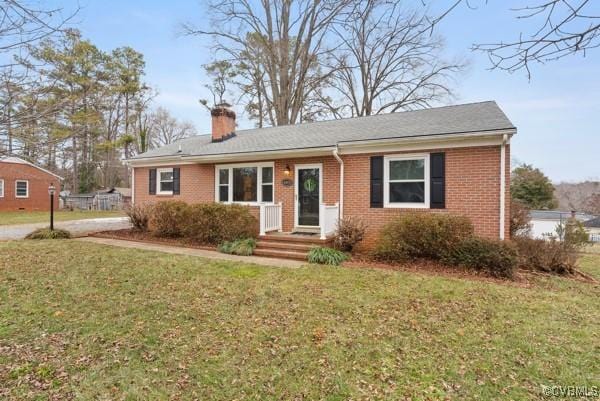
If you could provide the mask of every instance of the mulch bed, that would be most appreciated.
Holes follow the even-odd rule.
[[[146,243],[175,246],[188,248],[208,250],[217,250],[216,246],[201,244],[188,239],[180,238],[167,238],[157,237],[147,232],[141,232],[129,229],[99,232],[89,235],[93,237],[125,240]]]
[[[349,268],[372,268],[415,273],[433,276],[439,276],[514,285],[527,288],[533,287],[533,278],[546,275],[553,276],[552,274],[519,269],[512,280],[492,277],[485,273],[469,269],[447,266],[433,261],[419,260],[403,263],[392,264],[374,261],[364,254],[353,255],[351,260],[344,262],[342,266]],[[89,235],[94,237],[125,240],[139,242],[207,250],[216,250],[218,247],[198,243],[185,238],[165,238],[157,237],[147,232],[141,232],[128,229],[100,232]],[[562,276],[580,281],[598,283],[595,279],[585,275],[579,274],[571,276]]]
[[[475,270],[445,265],[437,262],[425,260],[417,260],[406,263],[396,263],[392,264],[374,261],[365,255],[354,255],[351,260],[343,263],[343,267],[354,268],[372,268],[415,273],[431,276],[439,276],[497,283],[515,285],[528,288],[532,286],[531,279],[529,272],[518,270],[513,279],[505,279],[492,277],[484,272],[480,272]]]

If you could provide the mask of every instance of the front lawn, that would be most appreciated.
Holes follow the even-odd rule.
[[[45,222],[49,222],[50,214],[48,211],[41,212],[37,211],[17,211],[15,212],[0,212],[0,225],[9,225],[35,223]],[[124,211],[55,211],[55,221],[62,221],[108,217],[118,217],[125,216]]]
[[[0,242],[0,398],[17,400],[57,398],[94,399],[307,400],[385,399],[520,400],[542,398],[542,385],[600,385],[600,287],[559,278],[540,278],[540,284],[529,288],[512,283],[497,283],[382,270],[322,267],[270,268],[68,241]],[[585,263],[593,270],[600,262],[600,256],[588,255]]]

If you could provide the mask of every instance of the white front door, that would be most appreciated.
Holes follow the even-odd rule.
[[[295,225],[298,227],[319,227],[319,215],[320,205],[322,201],[322,164],[317,164],[295,165]]]

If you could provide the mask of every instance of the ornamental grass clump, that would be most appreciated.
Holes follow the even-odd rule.
[[[66,230],[60,229],[56,229],[52,230],[48,227],[46,228],[41,228],[34,231],[28,234],[25,238],[28,239],[40,240],[49,239],[68,239],[72,237],[70,232]]]
[[[312,247],[308,253],[307,258],[310,263],[330,265],[337,266],[349,258],[347,254],[336,249],[331,248],[327,247]]]
[[[248,256],[252,255],[256,246],[256,240],[253,238],[247,238],[231,241],[226,241],[222,243],[218,246],[218,251],[227,254],[233,254],[243,256]]]

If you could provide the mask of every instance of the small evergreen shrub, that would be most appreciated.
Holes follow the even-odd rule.
[[[358,243],[363,240],[366,229],[366,226],[360,218],[354,217],[347,217],[339,220],[336,231],[334,243],[336,248],[345,252],[351,252]]]
[[[134,230],[144,232],[148,231],[148,227],[152,214],[153,209],[152,205],[147,203],[137,204],[132,205],[125,209],[125,212],[129,218]]]
[[[200,243],[215,245],[220,244],[226,241],[234,241],[239,239],[254,238],[258,235],[258,221],[250,212],[249,207],[238,205],[228,205],[216,203],[207,203],[205,204],[196,204],[189,207],[186,215],[183,235]]]
[[[153,234],[159,237],[178,237],[182,235],[182,232],[186,223],[186,215],[189,207],[185,202],[179,201],[162,201],[153,206],[150,221],[150,226]]]
[[[535,239],[523,237],[519,237],[514,239],[518,252],[519,257],[518,261],[519,267],[523,269],[563,275],[564,274],[571,274],[575,272],[577,259],[577,254],[578,248],[563,242],[552,239],[552,240]]]
[[[395,218],[384,227],[381,233],[378,245],[373,254],[378,259],[388,261],[404,261],[409,259],[420,258],[439,260],[445,257],[459,244],[464,240],[473,236],[474,229],[472,224],[467,217],[438,213],[407,213]]]
[[[72,237],[69,231],[61,229],[56,229],[52,230],[48,227],[46,228],[41,228],[34,231],[28,234],[25,238],[28,239],[40,240],[47,239],[68,239]]]
[[[311,263],[331,265],[335,265],[336,266],[348,259],[348,255],[336,249],[325,247],[312,247],[308,253],[307,259]]]
[[[518,263],[518,256],[515,247],[508,242],[475,237],[471,237],[465,239],[455,246],[442,260],[446,264],[451,265],[462,266],[478,270],[483,270],[496,277],[512,278]]]
[[[244,256],[248,256],[252,255],[256,246],[256,240],[253,238],[248,238],[246,239],[240,239],[232,241],[226,241],[222,243],[218,246],[218,250],[223,253],[239,255]]]

